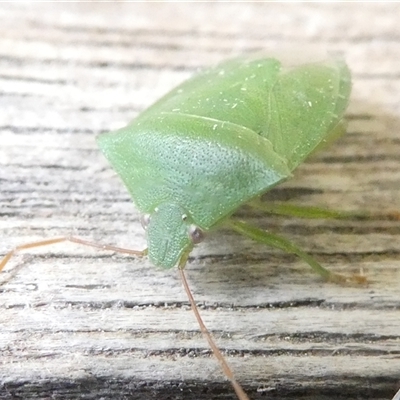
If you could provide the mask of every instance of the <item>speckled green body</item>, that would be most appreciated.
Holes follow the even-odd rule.
[[[150,216],[147,232],[149,257],[154,264],[166,268],[172,268],[194,245],[188,232],[193,225],[206,231],[216,226],[240,206],[290,177],[292,172],[318,145],[344,132],[342,118],[348,103],[351,87],[349,70],[342,61],[332,59],[285,68],[276,58],[234,59],[205,71],[183,83],[141,114],[128,127],[99,136],[98,143],[102,151],[125,183],[136,205],[141,212]]]

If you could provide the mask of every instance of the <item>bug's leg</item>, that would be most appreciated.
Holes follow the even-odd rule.
[[[222,354],[204,323],[199,312],[191,291],[188,284],[184,271],[184,268],[186,264],[189,253],[185,253],[181,258],[178,268],[179,273],[185,290],[201,331],[203,335],[206,339],[214,354],[220,364],[223,371],[225,375],[230,381],[239,400],[249,400],[249,398],[235,378],[233,373],[227,362]]]
[[[129,254],[139,256],[143,256],[147,254],[147,249],[140,251],[128,249],[123,248],[115,246],[102,244],[82,239],[77,237],[71,236],[62,237],[33,242],[18,246],[13,249],[7,253],[0,262],[0,271],[2,271],[12,257],[21,251],[32,248],[42,247],[58,243],[65,242],[70,242],[79,244],[104,250],[108,250],[116,252]]]
[[[277,248],[286,252],[295,254],[308,264],[312,269],[326,280],[338,283],[345,283],[349,281],[360,283],[366,283],[366,278],[362,275],[344,276],[344,275],[333,273],[322,266],[310,255],[302,250],[290,241],[288,239],[253,226],[245,222],[231,219],[226,222],[227,226],[239,233],[244,235],[254,240],[272,247]]]
[[[386,213],[360,212],[357,211],[351,212],[332,210],[319,207],[306,206],[302,206],[286,203],[263,201],[256,199],[247,204],[252,208],[277,215],[287,216],[291,216],[299,218],[312,219],[347,219],[370,220],[378,219],[393,220],[400,220],[400,212],[395,211]]]

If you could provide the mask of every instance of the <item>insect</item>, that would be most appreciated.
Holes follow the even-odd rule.
[[[141,221],[147,236],[147,249],[143,251],[127,250],[112,246],[104,246],[73,237],[65,237],[45,240],[20,246],[7,253],[0,264],[0,271],[18,250],[66,241],[148,257],[154,265],[166,269],[178,266],[186,290],[202,330],[241,400],[249,399],[237,382],[200,318],[183,273],[183,269],[194,246],[202,241],[206,232],[224,226],[260,242],[296,254],[327,280],[343,281],[347,278],[326,270],[312,257],[284,238],[236,219],[232,215],[241,205],[250,204],[258,208],[267,207],[256,200],[275,186],[291,177],[292,171],[320,146],[333,140],[345,132],[343,116],[348,104],[351,88],[350,70],[342,60],[332,59],[296,65],[283,65],[277,58],[256,57],[234,59],[207,70],[181,84],[141,114],[125,128],[98,136],[99,147],[125,184],[142,216]],[[265,209],[271,213],[294,214],[309,216],[336,217],[334,213],[319,211],[311,208],[278,206]]]

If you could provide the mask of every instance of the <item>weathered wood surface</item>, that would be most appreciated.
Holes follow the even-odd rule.
[[[122,126],[154,100],[197,70],[233,55],[309,45],[343,53],[354,74],[354,90],[349,112],[349,134],[299,169],[294,179],[273,192],[273,196],[302,204],[327,206],[335,209],[385,211],[400,209],[400,6],[396,4],[362,3],[345,4],[179,3],[105,4],[83,3],[9,3],[0,5],[0,204],[1,254],[18,244],[68,234],[133,248],[144,248],[145,241],[137,213],[124,188],[96,147],[94,139],[97,133]],[[309,221],[250,215],[248,219],[287,236],[317,257],[328,268],[350,274],[363,270],[371,282],[367,287],[344,287],[325,283],[297,258],[261,246],[228,232],[217,232],[196,250],[188,266],[189,280],[203,317],[251,399],[391,399],[400,386],[400,231],[399,221]],[[0,399],[28,398],[53,399],[233,399],[234,395],[202,337],[190,309],[176,271],[157,271],[149,262],[68,244],[28,251],[14,258],[7,269],[23,266],[9,282],[0,287]]]

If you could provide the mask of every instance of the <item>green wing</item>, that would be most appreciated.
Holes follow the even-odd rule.
[[[190,114],[233,123],[247,128],[270,141],[276,153],[286,160],[290,171],[296,167],[322,142],[327,141],[332,136],[337,136],[345,131],[341,120],[348,104],[351,88],[350,71],[342,60],[329,59],[325,61],[285,67],[275,58],[263,58],[261,59],[234,59],[208,70],[183,83],[143,113],[142,118],[165,111],[183,114]]]

